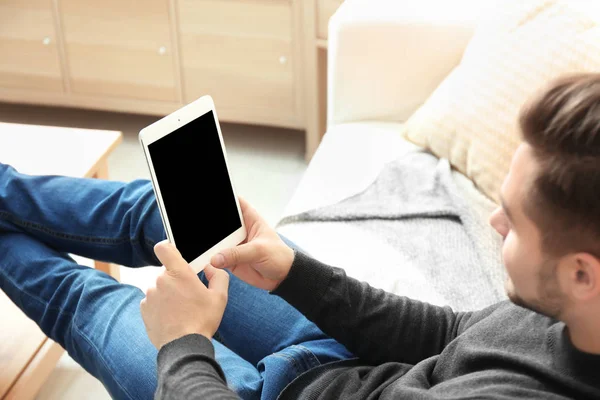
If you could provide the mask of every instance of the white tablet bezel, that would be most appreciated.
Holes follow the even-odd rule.
[[[219,123],[213,100],[209,95],[200,98],[141,130],[139,134],[139,138],[150,171],[153,187],[168,240],[176,246],[162,197],[160,187],[156,177],[152,160],[148,148],[150,144],[162,138],[211,111],[214,117],[224,158],[236,203],[239,218],[241,222],[241,227],[189,263],[196,273],[202,271],[206,265],[210,263],[211,257],[220,251],[231,247],[235,247],[245,239],[247,234],[238,198],[229,171],[227,156]],[[199,232],[203,229],[211,228],[199,228]]]

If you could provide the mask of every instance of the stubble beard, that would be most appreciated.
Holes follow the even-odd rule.
[[[556,273],[557,265],[556,261],[545,261],[540,268],[537,279],[537,299],[526,300],[517,293],[514,284],[508,277],[505,285],[507,295],[510,301],[516,305],[544,315],[554,319],[560,319],[565,307],[566,300],[566,296],[560,289]]]

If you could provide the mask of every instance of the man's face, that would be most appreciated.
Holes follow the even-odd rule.
[[[559,318],[563,311],[565,303],[565,296],[560,289],[556,273],[558,262],[545,256],[542,251],[541,242],[541,231],[525,213],[524,208],[525,199],[536,175],[538,166],[530,146],[524,143],[516,151],[512,161],[510,171],[503,184],[501,192],[502,206],[495,210],[490,218],[490,223],[499,234],[504,238],[503,249],[503,260],[509,276],[506,283],[506,288],[509,299],[516,304],[555,318]]]

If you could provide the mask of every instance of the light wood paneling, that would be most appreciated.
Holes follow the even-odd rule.
[[[306,96],[305,104],[306,110],[306,160],[309,161],[318,147],[326,128],[327,100],[327,59],[328,37],[328,26],[329,20],[343,2],[343,0],[307,0],[304,4],[304,15],[307,28],[305,32],[305,50],[304,59],[306,66],[305,76]]]
[[[197,0],[193,1],[180,1],[178,15],[180,26],[180,34],[185,102],[190,102],[205,94],[211,94],[217,107],[242,110],[246,114],[251,110],[268,123],[269,115],[278,114],[278,119],[298,120],[294,87],[294,62],[292,48],[292,25],[291,2],[282,0]]]
[[[64,350],[61,346],[50,339],[46,339],[32,358],[25,369],[22,372],[18,379],[2,400],[33,400],[39,391],[52,372],[55,366],[64,352]]]
[[[0,4],[0,53],[1,57],[0,68],[0,87],[11,87],[41,90],[55,92],[62,92],[63,85],[57,45],[57,36],[54,26],[52,0],[2,0]]]
[[[328,39],[328,24],[330,17],[334,14],[337,9],[343,2],[343,0],[317,0],[317,37],[321,39]]]
[[[169,14],[169,4],[167,0],[91,0],[87,1],[73,0],[61,0],[60,6],[71,89],[73,93],[103,95],[153,100],[178,101],[176,85],[174,48],[175,42],[171,37]]]
[[[0,122],[0,162],[13,166],[22,173],[35,175],[39,174],[60,175],[79,177],[94,177],[101,170],[108,156],[122,140],[121,132],[84,129],[28,125],[4,123]]]
[[[16,307],[4,293],[0,290],[0,307],[4,328],[0,330],[0,367],[0,398],[3,398],[23,371],[34,355],[37,352],[47,339],[39,327]]]
[[[303,87],[305,102],[305,129],[306,127],[305,139],[306,144],[305,157],[306,161],[310,161],[320,142],[322,133],[319,131],[318,118],[319,114],[318,93],[319,88],[318,84],[317,63],[316,35],[317,29],[317,0],[305,0],[302,5],[303,9],[302,12],[304,20],[303,49],[303,65],[304,83]]]
[[[304,27],[303,4],[304,0],[293,0],[291,5],[292,19],[292,38],[291,42],[293,63],[292,63],[294,79],[294,89],[296,106],[297,120],[300,122],[299,127],[304,128],[306,115],[305,102],[305,93],[302,89],[304,85],[304,41]]]
[[[313,99],[306,96],[305,21],[304,4],[315,0],[93,0],[0,0],[0,49],[6,54],[25,49],[23,39],[13,44],[16,34],[28,38],[40,36],[40,46],[44,46],[46,27],[52,27],[56,34],[43,49],[52,53],[52,61],[29,50],[21,57],[5,57],[0,60],[0,101],[165,115],[205,94],[212,94],[225,121],[297,128],[306,128],[307,106]],[[314,12],[311,24],[313,42],[316,35]],[[33,22],[26,26],[22,22],[23,18]],[[25,14],[15,17],[17,10]],[[16,23],[6,23],[12,18]]]
[[[222,106],[233,108],[269,108],[290,115],[294,115],[293,74],[290,45],[288,41],[277,40],[257,39],[250,37],[234,37],[204,35],[200,37],[182,37],[182,46],[185,50],[183,59],[184,79],[186,85],[185,100],[190,102],[205,94],[213,95],[217,107]]]
[[[289,40],[291,36],[291,13],[290,0],[179,0],[181,30],[185,33],[200,34],[204,33],[224,35],[244,35],[270,37]]]
[[[182,106],[176,102],[166,102],[120,97],[98,96],[94,95],[74,94],[68,96],[47,92],[7,88],[0,88],[0,101],[15,103],[35,104],[42,105],[64,107],[81,108],[110,111],[119,112],[125,112],[154,115],[163,116],[175,111]]]

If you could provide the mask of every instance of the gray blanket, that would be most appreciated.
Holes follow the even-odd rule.
[[[458,192],[451,175],[451,168],[447,160],[440,160],[426,151],[415,151],[387,164],[374,183],[362,192],[336,204],[287,217],[280,221],[278,226],[294,223],[312,222],[352,224],[377,235],[418,266],[431,284],[455,309],[466,310],[482,308],[505,298],[504,287],[505,273],[501,263],[499,241],[490,231],[490,227],[478,218]]]

